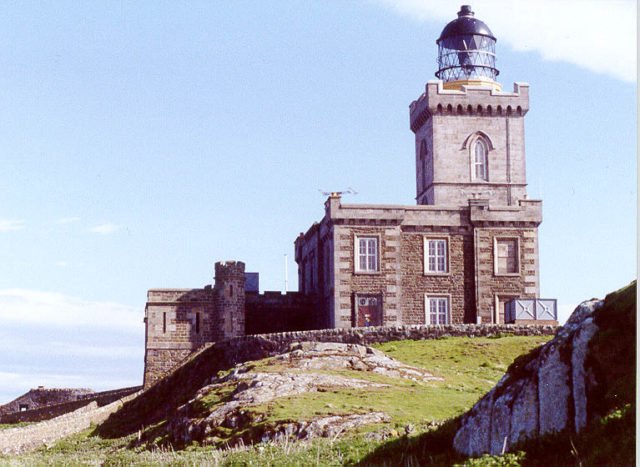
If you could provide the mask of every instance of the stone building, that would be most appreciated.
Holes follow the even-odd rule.
[[[255,334],[313,329],[325,327],[316,304],[316,297],[295,292],[283,294],[279,292],[258,292],[257,273],[245,273],[245,263],[238,261],[224,261],[215,264],[215,284],[196,289],[152,289],[148,291],[145,313],[145,363],[144,386],[147,387],[205,344],[248,334]]]
[[[94,390],[87,388],[46,388],[42,385],[37,388],[31,389],[26,393],[6,404],[0,406],[0,417],[6,414],[17,412],[30,410],[45,406],[78,400],[80,398],[94,394]]]
[[[499,71],[495,68],[495,38],[485,23],[476,19],[469,6],[463,5],[455,20],[446,26],[437,42],[439,49],[437,81],[429,81],[422,95],[410,105],[410,127],[415,136],[416,206],[343,204],[339,194],[334,194],[325,202],[325,216],[295,241],[296,260],[299,266],[299,291],[317,295],[331,327],[343,328],[370,325],[477,323],[504,323],[505,303],[516,298],[539,298],[538,227],[542,220],[542,201],[527,199],[524,136],[524,119],[529,109],[529,84],[516,82],[512,92],[505,92],[496,80]],[[552,312],[531,317],[550,324],[556,319]]]
[[[244,262],[229,261],[215,264],[215,284],[201,289],[149,289],[146,311],[145,387],[151,384],[205,343],[250,334],[330,328],[371,326],[476,323],[505,323],[505,316],[515,323],[557,324],[554,309],[535,300],[539,297],[538,228],[542,220],[541,201],[527,199],[524,139],[524,119],[529,109],[529,84],[516,83],[512,92],[505,92],[496,80],[495,37],[484,23],[476,19],[469,6],[462,6],[457,18],[446,26],[437,42],[439,49],[437,81],[428,81],[424,93],[410,105],[410,127],[415,135],[416,205],[343,204],[337,192],[326,200],[324,217],[295,240],[295,257],[298,264],[299,293],[258,292],[257,274],[244,272]],[[521,301],[509,303],[509,313],[505,315],[505,304],[515,299]]]

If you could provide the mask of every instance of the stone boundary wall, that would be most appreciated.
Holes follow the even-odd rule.
[[[51,419],[76,410],[93,402],[96,402],[97,406],[101,407],[106,405],[140,390],[142,386],[132,387],[93,393],[79,396],[77,400],[44,406],[29,410],[14,412],[0,416],[0,423],[38,422]]]
[[[277,344],[278,349],[277,353],[283,353],[287,351],[291,343],[306,341],[317,342],[332,342],[368,345],[396,340],[414,340],[437,339],[445,337],[490,337],[505,334],[520,336],[545,335],[555,335],[559,326],[547,325],[481,324],[451,324],[449,325],[413,325],[368,327],[339,329],[341,328],[275,333],[243,336],[212,344],[217,346],[242,347],[253,347],[263,341],[269,341]]]
[[[99,424],[116,411],[127,401],[136,397],[138,392],[99,408],[97,402],[93,401],[73,412],[62,415],[50,420],[40,422],[36,424],[0,430],[0,454],[15,454],[37,448],[43,444],[49,445],[65,437],[89,428],[92,424]]]
[[[551,325],[505,324],[450,324],[448,325],[417,325],[322,329],[318,330],[298,331],[243,336],[208,344],[198,349],[197,353],[202,353],[207,349],[228,349],[235,357],[229,361],[221,360],[219,370],[226,369],[249,360],[256,360],[286,352],[291,344],[303,341],[349,343],[366,345],[397,340],[414,340],[437,339],[445,337],[488,337],[503,334],[510,334],[520,336],[543,335],[554,335],[559,326]],[[160,380],[155,368],[145,367],[145,388],[148,388]],[[173,371],[195,358],[192,353],[173,368],[165,370],[163,377],[169,377]],[[266,348],[264,352],[257,351],[262,348]]]

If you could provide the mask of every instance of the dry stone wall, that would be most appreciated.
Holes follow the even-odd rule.
[[[135,397],[137,392],[124,398],[99,408],[96,400],[73,412],[62,415],[56,418],[31,425],[0,430],[0,454],[14,454],[37,448],[43,444],[49,445],[60,439],[88,428],[93,424],[98,424],[102,422],[110,415],[116,411],[127,401]]]

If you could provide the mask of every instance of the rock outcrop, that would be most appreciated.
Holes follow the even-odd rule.
[[[489,337],[504,334],[519,336],[545,336],[555,334],[557,327],[548,325],[474,324],[462,324],[458,325],[425,325],[376,327],[315,330],[244,336],[205,345],[182,362],[176,369],[146,389],[141,396],[124,405],[122,409],[111,417],[96,430],[96,434],[108,438],[125,436],[137,432],[143,427],[158,423],[168,418],[187,400],[192,399],[200,388],[207,384],[211,377],[220,371],[226,371],[238,364],[254,360],[258,360],[288,352],[291,346],[304,342],[340,343],[366,345],[401,340],[416,340],[437,339],[445,337]]]
[[[523,440],[566,430],[578,432],[607,409],[606,396],[608,390],[620,376],[612,376],[610,372],[617,371],[627,379],[633,375],[632,356],[635,343],[631,338],[635,328],[635,283],[628,287],[608,296],[604,301],[593,299],[580,304],[553,340],[516,360],[496,386],[479,401],[462,417],[461,426],[454,437],[454,447],[461,454],[474,456],[486,453],[501,454]],[[631,346],[631,357],[620,354],[617,358],[631,361],[616,361],[616,356],[595,347],[604,348],[603,338],[609,349],[618,346],[626,352]],[[622,402],[629,398],[628,389],[621,388],[612,396]]]
[[[381,412],[333,414],[315,417],[310,420],[284,420],[263,424],[264,414],[252,412],[251,408],[269,402],[306,393],[342,389],[384,388],[390,385],[365,379],[343,376],[338,373],[344,371],[370,372],[392,378],[400,378],[423,382],[441,379],[422,369],[406,365],[375,349],[355,344],[302,342],[292,346],[291,351],[262,362],[259,370],[252,362],[239,365],[225,376],[212,378],[210,383],[200,389],[192,400],[178,408],[167,427],[167,432],[172,443],[185,445],[191,442],[217,443],[221,432],[235,431],[239,435],[231,438],[230,445],[239,442],[248,443],[279,439],[285,437],[296,439],[309,439],[317,437],[335,437],[351,429],[366,425],[388,421],[389,416]],[[204,412],[201,403],[211,395],[220,394],[233,388],[222,404],[215,404]]]

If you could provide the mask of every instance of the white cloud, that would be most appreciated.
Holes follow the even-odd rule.
[[[0,347],[5,355],[10,353],[17,349],[25,358],[41,356],[39,360],[43,358],[71,357],[89,359],[129,360],[142,361],[144,357],[144,345],[114,345],[108,342],[99,345],[78,343],[51,339],[51,336],[40,336],[40,338],[27,340],[23,336],[3,335]],[[142,326],[139,331],[142,335]]]
[[[113,233],[120,229],[120,226],[110,223],[107,223],[99,225],[93,227],[89,229],[90,232],[97,233],[103,235],[108,235]]]
[[[60,261],[56,262],[56,265],[61,267],[65,267],[68,266],[69,263],[66,261]]]
[[[25,227],[25,222],[22,220],[0,219],[0,232],[4,232],[20,230]]]
[[[56,293],[22,289],[0,289],[0,352],[3,356],[0,374],[0,401],[8,401],[39,385],[50,387],[88,387],[99,390],[137,385],[141,383],[144,354],[144,309],[118,303],[91,301]]]
[[[87,301],[76,297],[72,297],[57,293],[20,289],[6,289],[0,291],[0,322],[7,324],[14,324],[40,326],[52,325],[50,326],[111,328],[129,331],[139,331],[142,327],[144,309],[116,303]]]
[[[502,43],[517,51],[536,51],[546,60],[567,62],[592,71],[605,74],[626,82],[635,82],[637,57],[636,20],[636,2],[632,0],[537,0],[533,2],[506,0],[476,0],[471,3],[477,17],[486,23],[498,39],[498,44]],[[455,18],[460,4],[445,0],[376,0],[402,14],[443,25]]]
[[[61,218],[57,220],[56,221],[57,224],[68,224],[80,221],[80,218],[78,217],[64,217],[66,218]]]

